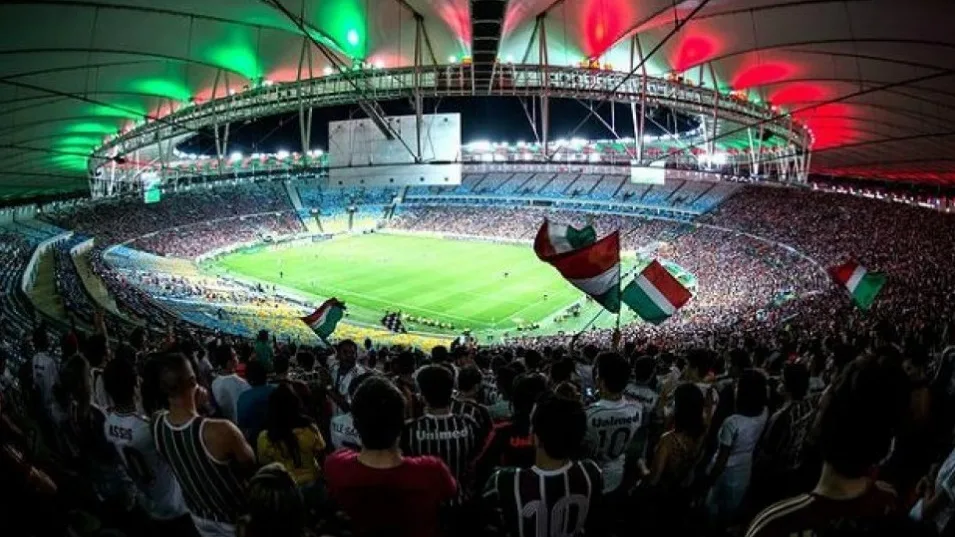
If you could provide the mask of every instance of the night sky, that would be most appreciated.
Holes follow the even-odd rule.
[[[430,113],[460,113],[462,117],[462,142],[466,144],[478,140],[515,143],[519,141],[534,142],[535,138],[518,98],[470,98],[425,99],[425,109]],[[273,153],[279,150],[300,151],[298,112],[293,112],[241,124],[233,124],[230,128],[228,152],[257,153]],[[614,135],[595,118],[591,118],[573,135],[573,129],[589,114],[586,108],[574,100],[554,99],[551,103],[551,140],[574,137],[586,139],[612,139]],[[324,108],[316,108],[313,113],[312,148],[328,149],[328,122],[366,117],[357,105]],[[188,153],[214,155],[214,137],[211,130],[205,130],[198,136],[180,145],[178,150]],[[633,137],[633,129],[629,105],[617,104],[616,109],[616,123],[620,137]],[[382,107],[387,115],[409,115],[414,113],[411,103],[404,101],[381,102]],[[659,109],[648,115],[672,131],[672,117],[666,109]],[[678,115],[680,132],[696,127],[696,119]],[[646,120],[647,134],[656,135],[663,132],[652,121]],[[611,105],[605,103],[599,113],[610,123]],[[530,101],[526,102],[530,111]]]

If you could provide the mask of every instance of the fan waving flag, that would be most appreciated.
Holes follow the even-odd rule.
[[[577,229],[571,226],[556,224],[551,224],[546,218],[535,238],[534,246],[535,252],[541,260],[547,261],[554,256],[592,245],[596,240],[596,233],[593,227],[588,225],[581,229]]]
[[[555,244],[553,230],[561,230],[562,237],[567,238],[567,231],[575,229],[568,226],[550,226],[546,219],[538,233],[535,243],[535,251],[540,259],[552,265],[566,279],[573,285],[590,296],[610,312],[618,313],[620,305],[620,285],[619,235],[616,231],[598,241],[586,243],[586,236],[583,240],[585,246],[574,248],[569,246],[572,241],[559,239]],[[583,234],[594,233],[591,227],[589,231],[573,230],[574,242]]]
[[[671,316],[692,298],[692,294],[655,259],[623,290],[622,300],[644,320],[653,324],[660,324]]]
[[[381,323],[388,330],[395,333],[406,333],[407,331],[404,327],[400,317],[400,313],[392,312],[393,313],[388,313],[382,318]]]
[[[323,340],[333,333],[338,323],[344,315],[345,305],[336,298],[330,298],[311,314],[300,319],[313,330],[313,332]]]
[[[828,271],[834,281],[847,289],[854,303],[862,310],[868,310],[886,281],[885,273],[871,272],[854,260],[850,260],[843,264],[831,267]]]

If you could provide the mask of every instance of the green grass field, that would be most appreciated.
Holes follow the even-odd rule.
[[[584,304],[579,317],[553,322],[551,318],[583,298],[582,294],[565,281],[555,270],[537,259],[529,245],[511,245],[403,235],[371,234],[358,236],[344,236],[306,246],[262,248],[231,254],[219,259],[211,269],[296,290],[318,300],[333,296],[347,302],[350,321],[376,325],[386,311],[400,310],[406,314],[454,325],[453,330],[405,322],[411,331],[460,333],[464,328],[488,335],[514,331],[520,324],[541,323],[541,328],[532,333],[549,333],[574,330],[584,325],[601,310],[593,303]],[[598,319],[597,326],[609,326],[614,317],[606,313]]]

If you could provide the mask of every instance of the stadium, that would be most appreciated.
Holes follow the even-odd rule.
[[[795,0],[233,0],[229,2],[44,0],[0,3],[0,457],[1,517],[22,535],[373,536],[396,535],[839,535],[848,519],[856,530],[908,535],[952,533],[955,405],[955,232],[952,142],[952,6],[930,2]]]

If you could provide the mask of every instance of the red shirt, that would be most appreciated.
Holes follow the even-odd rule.
[[[438,535],[438,511],[442,503],[454,498],[457,492],[457,484],[444,462],[433,456],[405,457],[398,467],[387,469],[377,469],[366,466],[358,460],[358,453],[350,450],[340,450],[327,457],[324,470],[330,497],[350,518],[355,536],[388,534],[397,537],[432,537]]]
[[[897,508],[898,499],[894,490],[888,485],[882,482],[875,481],[864,494],[855,498],[844,500],[834,500],[812,493],[799,495],[777,503],[763,510],[750,525],[745,537],[797,537],[817,535],[819,529],[826,529],[828,525],[837,520],[879,517],[889,514]]]

